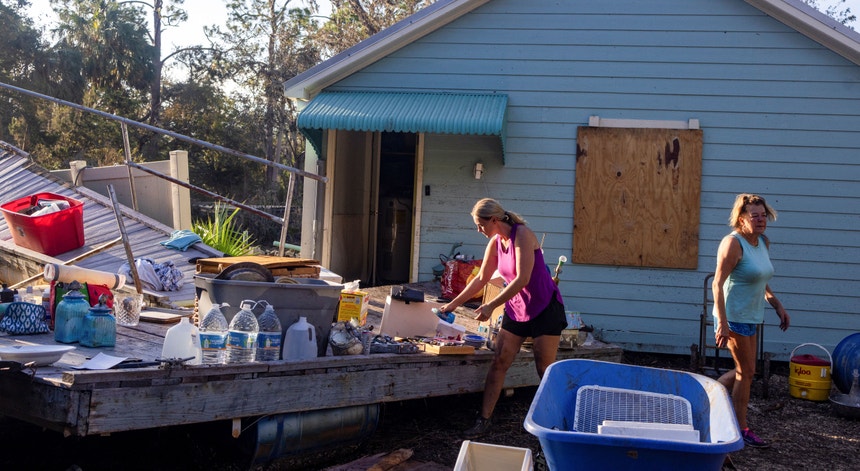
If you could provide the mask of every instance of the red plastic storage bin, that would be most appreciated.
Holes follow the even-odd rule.
[[[75,199],[47,192],[43,192],[25,197],[0,205],[0,210],[3,214],[16,245],[26,248],[51,256],[63,253],[83,246],[85,242],[83,228],[83,203]],[[36,216],[30,216],[22,212],[37,205],[39,200],[64,200],[69,202],[70,207],[57,212]]]

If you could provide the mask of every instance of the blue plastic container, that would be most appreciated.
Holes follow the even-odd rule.
[[[573,359],[556,362],[547,369],[525,419],[524,426],[528,432],[538,437],[550,470],[586,469],[590,471],[599,470],[720,470],[728,453],[742,449],[744,445],[730,400],[725,388],[716,381],[703,375],[672,370],[633,366],[592,360]],[[577,392],[580,386],[593,385],[680,396],[688,400],[691,406],[693,426],[701,435],[698,443],[636,437],[614,436],[572,431],[575,417]]]

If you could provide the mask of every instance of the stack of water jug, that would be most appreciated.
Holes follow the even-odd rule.
[[[273,306],[266,301],[243,300],[240,305],[240,310],[228,323],[221,309],[228,304],[216,304],[199,320],[199,328],[193,325],[184,317],[180,323],[167,331],[162,355],[163,359],[175,358],[186,359],[188,364],[225,364],[280,360],[282,355],[284,360],[299,360],[317,357],[317,345],[315,335],[315,327],[307,322],[306,318],[302,317],[287,330],[282,347],[282,326]],[[262,306],[262,313],[257,317],[253,311]]]

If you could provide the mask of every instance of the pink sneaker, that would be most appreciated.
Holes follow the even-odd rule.
[[[759,437],[751,430],[747,428],[742,431],[742,436],[745,444],[751,447],[758,448],[767,448],[771,445]]]

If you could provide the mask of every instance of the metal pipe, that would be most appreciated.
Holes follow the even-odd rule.
[[[283,219],[284,223],[282,224],[279,242],[279,257],[284,257],[285,242],[292,202],[292,196],[294,189],[294,178],[293,174],[290,174],[288,184],[287,194]]]
[[[129,165],[132,161],[127,126],[124,122],[121,125],[123,140],[125,158],[128,175],[131,196],[132,198],[132,206],[135,211],[139,211],[136,194],[132,169]]]
[[[113,186],[112,184],[107,186],[110,198],[112,202],[118,226],[127,257],[131,274],[132,274],[136,291],[138,295],[143,294],[142,284],[138,273],[131,247],[124,224],[119,206]]]
[[[177,139],[232,155],[240,157],[316,180],[324,183],[328,183],[328,178],[295,168],[221,146],[146,124],[135,121],[105,112],[49,96],[4,83],[0,82],[0,88],[4,88],[30,96],[46,100],[74,108],[82,111],[92,113],[110,119],[122,122],[132,126],[173,137]]]
[[[283,219],[238,202],[229,198],[225,197],[188,183],[174,178],[130,161],[127,165],[148,173],[157,176],[170,182],[208,196],[214,199],[227,203],[231,205],[271,220],[279,224],[283,224]]]

